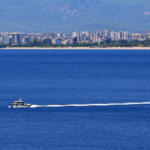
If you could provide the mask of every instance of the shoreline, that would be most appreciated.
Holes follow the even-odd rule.
[[[95,47],[91,48],[93,47],[8,47],[4,48],[0,48],[2,50],[150,50],[150,47],[109,47],[103,48]]]

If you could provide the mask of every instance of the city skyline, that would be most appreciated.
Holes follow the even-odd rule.
[[[45,42],[49,44],[62,44],[67,45],[65,44],[86,43],[99,43],[99,44],[103,41],[109,38],[112,40],[118,41],[119,40],[124,40],[131,41],[132,39],[141,41],[150,38],[150,31],[149,29],[148,33],[141,33],[143,34],[137,33],[132,33],[128,31],[112,31],[108,28],[106,28],[102,31],[91,32],[87,31],[77,32],[76,31],[71,34],[73,35],[70,35],[65,32],[44,33],[34,33],[10,32],[1,32],[0,35],[0,44],[13,45],[27,45],[27,44],[36,40],[40,42]]]

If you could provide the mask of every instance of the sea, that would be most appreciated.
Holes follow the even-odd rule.
[[[149,150],[150,148],[150,51],[146,50],[0,50],[0,150]],[[18,109],[8,109],[9,104],[21,98],[26,103],[32,104],[32,108]]]

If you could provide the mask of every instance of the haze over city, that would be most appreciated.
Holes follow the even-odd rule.
[[[28,33],[35,32],[33,33],[52,32],[66,32],[70,34],[75,31],[87,31],[92,32],[101,31],[108,27],[112,31],[128,31],[134,33],[146,33],[149,28],[150,20],[150,9],[149,11],[150,5],[149,0],[133,0],[129,1],[123,0],[112,0],[114,1],[106,0],[56,0],[58,1],[50,0],[1,0],[0,5],[1,22],[0,27],[0,32],[4,32],[8,31],[11,32],[16,32],[18,31]]]

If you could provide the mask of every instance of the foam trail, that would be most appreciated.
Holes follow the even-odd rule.
[[[130,102],[126,103],[111,103],[103,104],[105,103],[93,104],[73,104],[59,105],[31,105],[31,108],[35,108],[46,107],[52,107],[56,108],[61,107],[84,107],[99,106],[121,106],[136,105],[150,105],[150,102]]]

